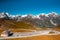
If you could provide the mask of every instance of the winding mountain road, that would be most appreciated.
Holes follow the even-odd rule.
[[[46,35],[56,35],[60,34],[60,32],[55,30],[42,30],[42,31],[30,32],[24,32],[20,33],[22,32],[17,32],[12,35],[13,36],[7,37],[0,37],[0,40],[2,39],[6,39],[17,38],[29,37],[35,36]],[[49,34],[49,32],[52,32],[50,31],[55,32],[53,34]]]

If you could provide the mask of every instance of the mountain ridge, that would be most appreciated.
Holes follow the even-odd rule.
[[[4,12],[3,13],[0,13],[0,21],[2,19],[2,20],[6,20],[6,21],[9,20],[12,21],[13,24],[13,20],[14,22],[19,22],[23,24],[25,23],[27,25],[28,24],[30,25],[30,24],[37,27],[54,27],[54,26],[57,26],[60,25],[60,15],[55,13],[55,12],[52,12],[48,14],[40,14],[40,15],[33,16],[32,14],[24,15],[24,16],[22,15],[21,17],[20,15],[16,15],[16,16],[14,16],[7,13],[4,13]],[[19,25],[21,25],[20,23]],[[6,22],[5,22],[6,23]],[[22,22],[23,22],[23,23]],[[16,23],[15,23],[16,24]],[[18,24],[18,23],[17,23]],[[9,25],[10,25],[10,24]]]

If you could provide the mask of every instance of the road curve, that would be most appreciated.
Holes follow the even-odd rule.
[[[18,32],[14,33],[13,36],[7,37],[0,37],[0,40],[3,39],[7,39],[16,38],[20,38],[29,37],[36,36],[47,35],[56,35],[60,34],[60,32],[58,31],[52,30],[42,30],[44,31],[40,31],[32,32],[22,32],[24,33]],[[49,34],[50,31],[51,31],[55,32],[53,34]]]

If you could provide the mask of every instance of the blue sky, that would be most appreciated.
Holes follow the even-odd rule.
[[[30,13],[34,15],[41,13],[48,13],[53,11],[59,14],[60,12],[60,0],[0,0],[0,12],[3,12],[4,11],[14,15],[18,14],[22,15],[26,14],[30,14]]]

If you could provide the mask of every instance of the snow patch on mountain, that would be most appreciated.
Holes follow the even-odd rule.
[[[11,19],[17,21],[21,21],[26,19],[27,21],[27,19],[33,21],[35,25],[40,26],[50,26],[54,25],[55,26],[60,24],[58,21],[60,21],[60,15],[54,12],[50,12],[49,14],[42,13],[35,15],[30,14],[20,15],[12,15],[7,12],[5,12],[7,13],[3,12],[1,13],[0,14],[0,18],[4,18]]]

